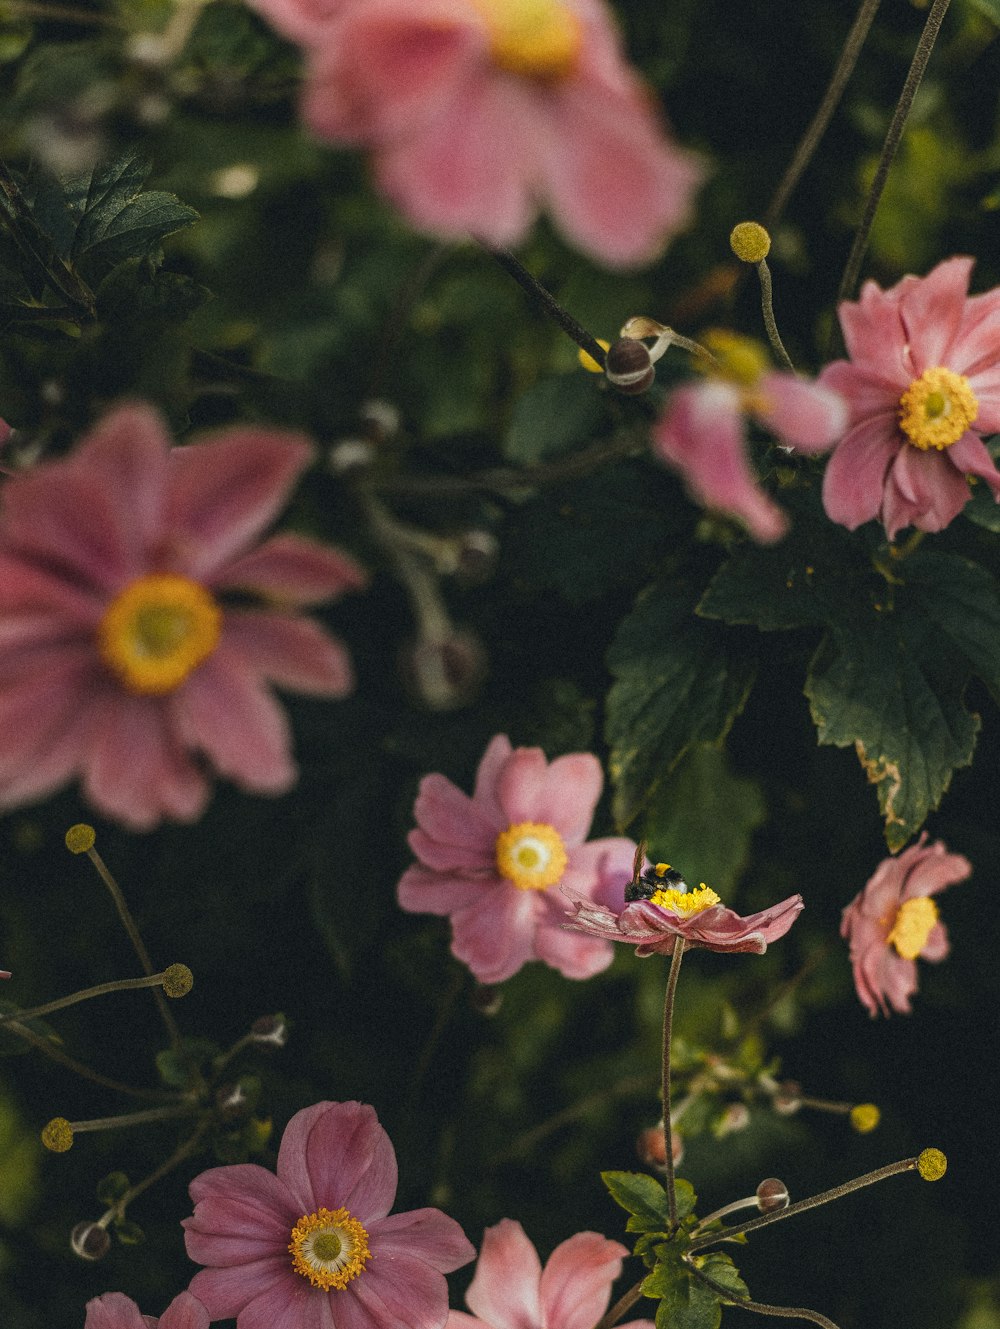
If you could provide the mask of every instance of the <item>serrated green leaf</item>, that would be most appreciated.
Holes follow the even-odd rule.
[[[963,659],[968,670],[978,675],[996,700],[1000,701],[1000,589],[995,578],[984,567],[957,555],[920,552],[907,561],[904,572],[905,582],[903,594],[916,617],[922,616],[952,643]]]
[[[750,1298],[749,1290],[741,1277],[730,1256],[724,1252],[713,1251],[698,1259],[698,1269],[718,1284],[736,1301]]]
[[[721,1321],[721,1303],[718,1294],[694,1277],[683,1265],[679,1265],[669,1278],[655,1316],[656,1329],[717,1329]]]
[[[621,1171],[607,1171],[601,1173],[602,1180],[616,1203],[640,1221],[643,1227],[633,1227],[629,1230],[663,1231],[669,1221],[669,1209],[667,1193],[660,1183],[647,1174]]]
[[[99,163],[88,179],[80,178],[66,185],[67,197],[71,209],[81,211],[71,250],[73,258],[96,254],[113,262],[145,255],[166,236],[196,221],[199,214],[170,194],[162,191],[142,192],[142,186],[151,169],[149,161],[132,149],[109,162]]]
[[[752,639],[695,618],[693,596],[687,588],[664,582],[646,589],[621,624],[608,654],[608,665],[616,680],[607,697],[606,734],[611,751],[609,766],[614,785],[613,810],[618,827],[627,827],[693,744],[720,742],[744,706],[757,671]]]
[[[544,379],[531,386],[516,402],[503,445],[504,453],[510,460],[524,464],[530,464],[559,455],[593,439],[605,414],[605,404],[591,377],[581,372]]]

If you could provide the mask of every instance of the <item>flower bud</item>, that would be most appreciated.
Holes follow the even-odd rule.
[[[107,1255],[111,1245],[111,1240],[104,1226],[98,1222],[82,1221],[73,1228],[70,1235],[70,1242],[73,1252],[80,1258],[95,1262]]]
[[[280,1048],[286,1045],[289,1035],[289,1026],[284,1016],[279,1014],[261,1016],[252,1024],[249,1034],[251,1041],[258,1045],[269,1046]]]
[[[162,988],[165,995],[175,999],[185,996],[191,989],[194,981],[192,972],[188,966],[180,963],[171,964],[163,973]]]
[[[663,1126],[662,1122],[656,1126],[645,1128],[638,1136],[636,1142],[636,1153],[640,1160],[648,1167],[665,1172],[666,1153]],[[683,1138],[675,1128],[671,1135],[673,1162],[676,1167],[681,1162],[684,1152]]]
[[[779,1115],[792,1115],[801,1108],[801,1085],[794,1081],[785,1081],[779,1085],[772,1099],[772,1106]]]
[[[330,447],[327,457],[328,468],[334,475],[341,475],[351,471],[361,470],[370,466],[374,458],[374,449],[372,443],[366,439],[352,437],[340,439]]]
[[[927,1148],[920,1153],[917,1160],[917,1170],[922,1179],[926,1181],[936,1181],[943,1177],[947,1169],[947,1160],[945,1154],[936,1148]]]
[[[495,570],[499,553],[499,542],[492,532],[479,528],[463,531],[457,540],[455,575],[456,579],[466,586],[478,586],[489,580]]]
[[[235,1121],[248,1115],[250,1110],[250,1104],[241,1082],[229,1082],[219,1086],[215,1094],[215,1107],[222,1121]]]
[[[789,1205],[790,1197],[787,1188],[781,1180],[776,1178],[768,1178],[761,1182],[756,1189],[757,1207],[764,1213],[774,1212],[785,1208]]]
[[[754,264],[761,263],[767,256],[771,246],[771,238],[765,227],[755,221],[746,221],[738,224],[732,229],[730,236],[730,246],[734,255],[743,262]]]
[[[487,657],[479,638],[470,631],[456,628],[449,636],[442,638],[424,638],[411,645],[401,658],[404,678],[422,702],[432,710],[445,711],[457,709],[470,703],[475,697],[486,675]]]
[[[646,391],[654,381],[655,371],[649,350],[644,343],[634,338],[621,337],[608,348],[605,371],[607,380],[619,391],[627,395],[637,395]]]
[[[367,437],[376,444],[384,442],[399,432],[401,421],[399,409],[393,404],[382,399],[372,399],[364,401],[359,409],[359,418],[364,426]]]
[[[715,1129],[716,1138],[721,1138],[744,1129],[750,1124],[750,1112],[745,1103],[731,1103],[726,1108]]]

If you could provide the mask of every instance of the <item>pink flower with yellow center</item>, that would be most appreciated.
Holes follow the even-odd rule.
[[[851,529],[877,517],[891,539],[907,525],[931,532],[945,528],[970,498],[969,477],[980,478],[1000,502],[1000,475],[981,437],[1000,432],[1000,288],[972,298],[966,293],[974,260],[960,257],[940,262],[925,279],[908,275],[887,291],[871,281],[864,283],[858,302],[843,302],[837,310],[850,360],[835,361],[823,370],[818,381],[842,393],[850,411],[849,424],[827,464],[822,498],[829,517]]]
[[[0,806],[11,807],[43,797],[76,776],[93,807],[135,829],[148,829],[165,817],[188,822],[201,814],[210,792],[209,767],[255,793],[282,794],[296,780],[288,721],[271,688],[278,687],[328,697],[343,697],[352,687],[350,664],[342,645],[298,610],[363,585],[364,575],[352,560],[335,549],[287,533],[261,541],[311,457],[312,448],[302,436],[255,426],[235,427],[184,448],[173,448],[160,417],[147,405],[130,403],[106,414],[68,458],[40,465],[5,481],[0,499]]]
[[[389,1215],[398,1182],[395,1152],[372,1107],[355,1102],[323,1102],[296,1113],[286,1128],[279,1149],[276,1175],[254,1163],[211,1168],[191,1182],[194,1216],[183,1220],[188,1256],[206,1267],[194,1277],[189,1290],[204,1303],[212,1320],[235,1318],[240,1329],[443,1329],[449,1311],[445,1274],[467,1263],[476,1253],[457,1223],[437,1209],[427,1208]]]
[[[446,238],[473,236],[505,247],[523,241],[540,208],[545,208],[571,243],[603,263],[621,266],[651,262],[690,217],[693,194],[704,172],[694,158],[673,146],[655,110],[653,96],[628,65],[605,0],[341,0],[254,0],[256,7],[307,50],[307,69],[302,111],[306,125],[327,142],[371,149],[376,183],[415,226]]]
[[[627,1248],[594,1232],[580,1232],[558,1245],[543,1268],[534,1246],[518,1222],[506,1219],[485,1230],[476,1272],[465,1296],[472,1315],[454,1311],[449,1314],[447,1329],[594,1329],[609,1305],[612,1284],[619,1277]],[[637,1320],[623,1325],[621,1329],[653,1329],[652,1320]]]
[[[565,903],[558,889],[562,884],[579,896],[621,903],[636,846],[624,837],[585,842],[604,779],[599,762],[590,754],[568,754],[548,763],[539,748],[513,748],[505,735],[493,737],[477,771],[474,795],[468,796],[440,773],[423,778],[414,810],[417,824],[408,841],[419,862],[405,872],[398,886],[398,901],[405,910],[449,916],[452,930],[452,952],[484,984],[507,980],[529,960],[541,960],[571,979],[587,978],[609,966],[613,949],[602,942],[573,936],[563,929]]]
[[[209,1329],[210,1319],[204,1305],[188,1292],[180,1293],[159,1318],[143,1315],[134,1301],[122,1293],[114,1292],[94,1298],[87,1303],[84,1329]]]
[[[746,436],[746,419],[753,419],[782,442],[804,452],[826,451],[845,429],[847,417],[845,403],[835,391],[789,372],[771,369],[764,348],[751,339],[725,330],[709,330],[701,340],[715,358],[715,365],[705,364],[706,382],[681,386],[671,394],[652,434],[653,452],[681,475],[696,502],[740,519],[758,543],[774,543],[786,533],[788,523],[784,512],[762,488],[751,467]]]
[[[918,842],[898,855],[884,859],[858,896],[842,912],[841,935],[847,939],[857,995],[871,1014],[889,1015],[889,1007],[899,1013],[910,1012],[910,999],[918,988],[916,959],[940,962],[950,953],[947,932],[932,896],[968,878],[973,868],[965,857],[949,852],[941,841],[928,845],[925,831]]]

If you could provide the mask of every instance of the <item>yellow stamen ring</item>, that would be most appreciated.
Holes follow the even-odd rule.
[[[291,1232],[291,1240],[287,1248],[292,1255],[292,1265],[295,1272],[308,1279],[311,1285],[325,1291],[341,1290],[362,1272],[368,1260],[372,1257],[368,1242],[369,1233],[344,1207],[333,1211],[322,1207],[314,1213],[300,1218]]]
[[[490,53],[495,66],[509,73],[542,80],[559,80],[573,73],[582,44],[582,32],[579,19],[562,0],[470,0],[471,5],[484,19],[490,38]]]
[[[521,890],[544,890],[560,881],[566,869],[568,858],[562,838],[551,825],[537,823],[519,823],[510,826],[498,836],[495,845],[497,871]]]
[[[906,901],[901,905],[886,942],[893,945],[903,959],[914,960],[920,955],[939,916],[937,905],[931,897],[916,897]]]
[[[943,450],[958,441],[978,416],[978,401],[967,378],[943,367],[926,369],[919,379],[914,380],[899,400],[899,425],[910,443],[921,450],[935,449]]]
[[[141,695],[164,695],[178,688],[192,671],[215,651],[221,633],[222,611],[206,588],[186,577],[170,573],[145,575],[128,585],[110,602],[97,629],[97,643],[101,658],[129,691]]]
[[[650,897],[650,902],[673,913],[689,916],[699,913],[721,902],[720,896],[702,883],[698,890],[682,891],[676,889],[658,890]]]

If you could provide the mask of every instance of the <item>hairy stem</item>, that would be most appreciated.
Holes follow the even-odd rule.
[[[683,937],[677,935],[675,939],[664,999],[662,1069],[663,1124],[665,1152],[664,1161],[669,1218],[669,1233],[673,1233],[678,1225],[673,1152],[671,1113],[671,1073],[670,1066],[673,1011],[675,994],[685,943]]]

